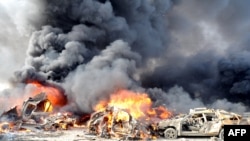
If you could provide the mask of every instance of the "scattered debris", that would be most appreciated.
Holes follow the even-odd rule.
[[[162,136],[169,139],[174,139],[180,136],[210,136],[214,140],[219,140],[223,139],[224,130],[223,125],[242,124],[250,124],[250,114],[246,113],[242,115],[218,109],[199,108],[191,109],[188,114],[181,114],[168,119],[159,120],[152,122],[155,120],[141,119],[137,119],[131,115],[129,111],[112,106],[108,106],[101,110],[95,112],[90,115],[81,117],[80,119],[70,113],[56,113],[53,109],[54,107],[48,99],[45,93],[41,93],[24,101],[22,108],[18,111],[17,107],[12,108],[8,111],[4,112],[0,117],[0,133],[8,133],[14,131],[55,131],[59,131],[71,129],[71,127],[85,127],[81,130],[85,130],[90,134],[89,138],[94,139],[98,138],[126,140],[155,139],[161,138]],[[85,121],[88,120],[87,126],[81,126],[78,121],[82,120]],[[77,137],[81,137],[81,135],[77,135]]]
[[[2,113],[0,117],[0,122],[5,121],[5,122],[8,121],[8,122],[15,121],[19,119],[18,113],[17,106],[14,107],[9,110]]]
[[[30,97],[28,100],[24,101],[20,114],[21,115],[18,115],[18,111],[16,107],[13,108],[8,111],[3,113],[0,117],[1,121],[5,121],[0,123],[0,132],[6,132],[14,129],[15,130],[28,130],[35,131],[43,129],[44,130],[48,130],[67,129],[71,126],[75,126],[74,125],[76,121],[76,118],[70,117],[70,114],[66,113],[58,113],[56,114],[52,113],[53,107],[51,103],[47,98],[46,94],[44,93],[40,93],[33,97]]]
[[[45,119],[44,118],[45,122],[42,126],[45,130],[54,130],[59,129],[66,130],[70,128],[71,127],[73,127],[76,121],[76,118],[74,118],[70,117],[66,112],[66,114],[62,114],[61,113],[54,115],[52,115],[50,116]]]
[[[20,120],[20,117],[18,115],[17,107],[14,107],[9,110],[2,113],[0,117],[0,133],[6,133],[10,131],[14,128],[14,125],[16,121]]]

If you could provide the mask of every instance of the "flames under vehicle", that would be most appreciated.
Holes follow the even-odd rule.
[[[168,139],[174,139],[178,137],[179,136],[216,136],[222,139],[224,139],[224,128],[223,130],[224,125],[229,125],[240,124],[242,120],[242,116],[238,114],[218,109],[198,108],[194,108],[196,109],[190,109],[190,112],[187,114],[179,115],[173,118],[160,121],[158,124],[158,128],[159,134],[163,136]]]
[[[5,129],[11,130],[15,129],[16,130],[26,129],[27,130],[32,130],[32,131],[41,129],[46,130],[67,129],[75,124],[77,118],[73,118],[69,116],[71,115],[67,113],[52,113],[53,107],[51,103],[48,99],[46,94],[44,93],[39,93],[39,94],[24,101],[22,107],[20,111],[20,115],[18,115],[18,112],[16,107],[13,108],[6,112],[5,112],[1,115],[1,119],[12,119],[7,122],[6,121]]]
[[[41,116],[45,116],[49,114],[52,110],[52,106],[51,102],[47,99],[47,97],[45,93],[40,93],[34,97],[30,97],[28,100],[24,101],[22,108],[21,114],[22,118],[22,120],[27,121],[31,119],[38,120]]]
[[[58,113],[56,114],[52,113],[53,107],[51,103],[47,98],[46,94],[45,93],[41,93],[32,98],[30,98],[23,103],[22,112],[21,111],[22,120],[20,124],[19,128],[24,128],[33,130],[36,129],[52,130],[59,129],[67,129],[71,126],[73,126],[76,121],[76,119],[69,116],[71,115],[67,113],[61,114],[63,113]]]
[[[92,114],[89,121],[88,122],[88,128],[89,132],[102,137],[109,138],[116,138],[131,139],[135,139],[135,138],[139,139],[144,133],[149,134],[144,126],[140,126],[139,122],[135,119],[127,112],[121,109],[112,106],[108,106],[105,110],[98,111]]]
[[[83,127],[89,131],[87,132],[103,138],[129,140],[142,139],[155,139],[164,137],[168,139],[174,139],[180,136],[209,136],[213,137],[215,136],[223,139],[224,135],[224,125],[243,124],[250,124],[250,113],[246,113],[242,115],[219,109],[200,108],[190,109],[189,114],[182,114],[166,119],[158,119],[157,121],[145,119],[136,118],[127,110],[118,108],[114,106],[108,106],[89,115],[88,114],[87,126]],[[69,127],[77,127],[76,123],[80,121],[73,114],[67,113],[56,113],[53,108],[55,108],[47,97],[45,93],[40,93],[24,101],[20,111],[15,107],[4,113],[0,116],[0,132],[5,133],[12,130],[28,130],[32,131],[43,130],[47,131],[65,129],[69,129]]]

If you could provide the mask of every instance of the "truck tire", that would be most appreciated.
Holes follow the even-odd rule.
[[[173,128],[167,128],[164,132],[164,137],[167,139],[176,139],[177,137],[177,131]]]
[[[223,140],[224,140],[224,129],[223,127],[220,131],[219,136],[220,139]]]

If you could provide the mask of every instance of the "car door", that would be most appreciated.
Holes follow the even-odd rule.
[[[204,122],[201,128],[200,129],[200,133],[206,135],[217,135],[219,132],[221,128],[221,122],[215,114],[216,113],[205,113],[203,114],[204,118]]]
[[[204,134],[200,132],[201,129],[205,121],[204,117],[202,113],[193,113],[195,114],[191,114],[185,118],[181,124],[182,130],[182,135],[189,136],[196,136]]]

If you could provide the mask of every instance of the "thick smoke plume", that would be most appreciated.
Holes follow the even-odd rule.
[[[247,111],[249,106],[250,79],[248,70],[250,66],[248,43],[248,36],[250,17],[248,5],[249,1],[241,0],[237,1],[229,0],[216,1],[216,0],[205,1],[191,0],[187,1],[181,0],[91,0],[45,0],[37,2],[26,1],[27,5],[35,5],[39,10],[32,15],[25,13],[21,17],[26,17],[20,25],[16,25],[18,31],[22,29],[28,33],[34,31],[30,37],[24,66],[15,72],[11,80],[14,88],[1,92],[1,99],[18,95],[19,97],[26,96],[30,88],[26,83],[33,80],[59,87],[68,98],[69,103],[65,108],[78,112],[91,112],[98,101],[109,96],[112,92],[118,89],[129,89],[146,92],[150,95],[156,105],[165,104],[168,108],[177,112],[186,112],[190,108],[204,106],[227,109],[231,111],[242,112]],[[7,107],[0,107],[1,111]],[[27,48],[21,46],[22,50]],[[14,39],[8,36],[10,40]]]

